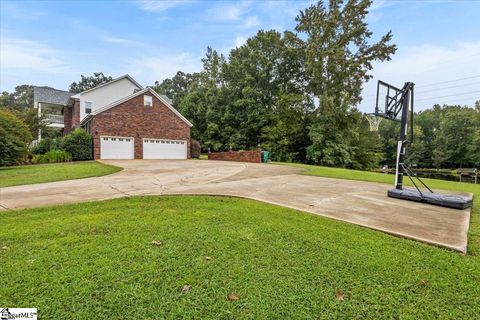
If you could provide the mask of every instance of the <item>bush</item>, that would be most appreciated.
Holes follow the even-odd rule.
[[[55,149],[53,149],[42,155],[35,155],[32,159],[32,163],[38,163],[36,164],[46,163],[67,162],[71,161],[73,159],[72,158],[71,154],[63,150]]]
[[[193,140],[192,138],[190,148],[190,152],[191,158],[200,158],[201,151],[201,147],[200,143],[196,140]]]
[[[32,152],[34,154],[44,154],[50,151],[50,150],[59,149],[61,143],[61,139],[43,138],[38,143],[38,144],[33,147]]]
[[[32,140],[32,136],[27,125],[20,119],[11,112],[6,110],[0,110],[0,166],[9,166],[19,164],[24,161],[28,151],[28,145]]]
[[[82,160],[88,160],[92,159],[92,139],[90,135],[86,131],[82,129],[77,129],[64,137],[61,144],[61,148],[71,154],[73,161]]]

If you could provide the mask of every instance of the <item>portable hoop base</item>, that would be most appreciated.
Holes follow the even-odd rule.
[[[389,197],[407,200],[427,203],[440,206],[458,209],[464,209],[470,207],[472,204],[472,198],[454,195],[449,195],[433,193],[420,193],[419,191],[411,189],[391,189],[387,191]]]

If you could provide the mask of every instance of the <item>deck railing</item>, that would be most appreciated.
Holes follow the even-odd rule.
[[[44,114],[45,119],[51,123],[64,124],[64,116],[62,115],[48,114]]]

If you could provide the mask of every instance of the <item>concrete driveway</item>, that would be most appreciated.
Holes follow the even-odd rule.
[[[280,205],[363,226],[400,236],[433,244],[466,253],[467,243],[467,234],[470,217],[470,209],[458,210],[390,198],[386,197],[386,191],[392,186],[384,184],[316,177],[301,175],[301,169],[286,166],[216,161],[182,160],[171,161],[163,160],[113,160],[103,162],[123,167],[123,171],[108,176],[4,188],[0,188],[0,206],[1,210],[25,208],[140,195],[195,194],[238,196]]]

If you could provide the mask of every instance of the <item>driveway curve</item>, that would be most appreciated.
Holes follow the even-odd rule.
[[[386,192],[391,186],[385,184],[317,177],[301,175],[302,169],[280,165],[198,160],[112,160],[103,162],[123,167],[123,171],[107,176],[22,186],[0,188],[0,210],[17,209],[132,196],[185,194],[237,196],[266,202],[304,211],[382,231],[395,235],[417,240],[463,252],[467,250],[467,235],[470,217],[470,209],[458,210],[390,198],[386,196]]]

